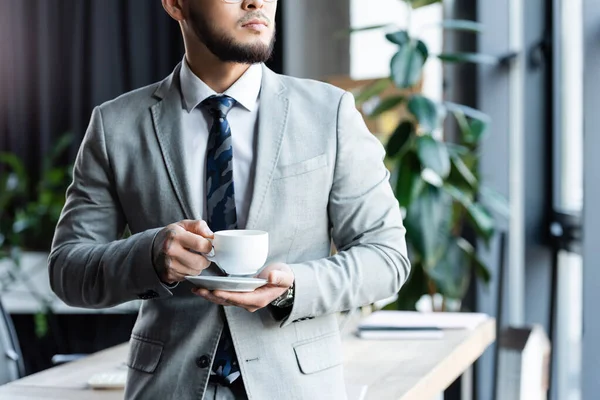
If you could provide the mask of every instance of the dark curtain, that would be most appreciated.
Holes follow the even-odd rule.
[[[85,132],[93,107],[128,91],[156,82],[168,75],[185,54],[178,24],[167,15],[159,0],[0,0],[0,151],[10,150],[24,158],[31,174],[36,175],[40,158],[47,152],[58,137],[67,132],[72,132],[76,139],[70,155],[72,159]],[[267,64],[277,72],[281,72],[282,64],[280,29],[274,58]]]
[[[136,0],[0,0],[0,150],[10,150],[24,158],[32,174],[36,174],[40,158],[47,153],[53,142],[64,133],[72,132],[76,139],[71,151],[72,158],[87,126],[92,108],[123,93],[159,80],[170,73],[184,55],[183,45],[178,26],[163,10],[160,1]]]

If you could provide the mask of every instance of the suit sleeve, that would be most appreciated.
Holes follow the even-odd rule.
[[[291,265],[295,278],[295,299],[290,315],[283,321],[282,326],[298,320],[351,309],[373,303],[396,294],[408,277],[410,269],[405,239],[405,231],[399,206],[389,183],[390,175],[383,162],[385,152],[379,140],[370,133],[355,105],[353,96],[348,92],[341,97],[338,111],[337,152],[333,182],[329,200],[329,214],[332,225],[332,238],[338,250],[337,254],[329,258]]]
[[[72,183],[67,190],[66,201],[56,229],[49,260],[49,277],[52,290],[68,305],[87,308],[101,308],[114,306],[138,298],[147,299],[173,295],[161,282],[153,267],[151,256],[153,240],[159,229],[142,232],[123,240],[118,240],[122,235],[126,222],[117,196],[106,147],[101,108],[95,108],[91,120],[75,161]]]

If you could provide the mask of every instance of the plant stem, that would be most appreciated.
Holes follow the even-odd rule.
[[[437,291],[437,289],[435,284],[428,276],[427,278],[427,283],[429,295],[431,300],[432,310],[432,311],[436,311],[434,297]]]

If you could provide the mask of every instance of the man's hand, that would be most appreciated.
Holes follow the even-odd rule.
[[[211,291],[204,289],[192,289],[194,293],[214,303],[225,306],[235,306],[243,308],[251,312],[255,312],[265,307],[291,287],[294,281],[294,275],[292,270],[287,264],[281,263],[277,263],[267,266],[256,278],[267,279],[268,283],[252,292],[245,293],[245,292]]]
[[[210,262],[204,256],[198,253],[209,253],[212,248],[212,243],[206,238],[213,239],[214,235],[205,222],[200,220],[195,221],[189,220],[185,220],[167,226],[158,233],[153,244],[153,262],[160,279],[165,283],[170,284],[183,281],[185,276],[191,275],[194,276],[199,275],[202,271],[210,266]]]

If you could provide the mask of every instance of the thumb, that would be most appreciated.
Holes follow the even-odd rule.
[[[202,236],[206,238],[211,238],[215,235],[210,229],[205,221],[201,220],[184,220],[179,223],[186,231]]]
[[[293,282],[293,277],[289,274],[284,271],[278,270],[274,270],[269,273],[268,279],[268,283],[273,286],[280,287],[284,287],[286,288],[291,286]]]

